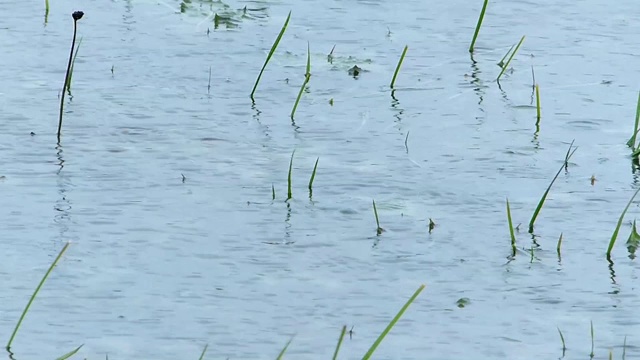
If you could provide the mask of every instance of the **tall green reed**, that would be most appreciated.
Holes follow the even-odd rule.
[[[73,38],[67,67],[65,77],[65,79],[62,91],[59,112],[59,122],[58,126],[57,135],[58,142],[60,142],[63,113],[65,91],[68,87],[69,76],[73,57],[76,37],[77,31],[77,21],[83,17],[84,13],[81,11],[75,11],[72,15],[74,22]]]
[[[290,11],[282,28],[274,43],[273,44],[271,49],[260,71],[250,95],[252,102],[255,102],[254,95],[262,75],[269,61],[275,52],[277,47],[285,32],[289,22],[291,14],[291,11]]]
[[[577,147],[572,150],[574,141],[572,141],[566,155],[562,165],[543,194],[535,210],[529,223],[529,233],[533,233],[534,228],[534,224],[543,206],[549,192],[552,186],[564,168],[568,167],[568,162],[573,154],[577,149]]]
[[[486,9],[488,4],[488,0],[484,0],[484,3],[478,19],[478,20],[473,37],[471,44],[469,48],[469,52],[472,53],[474,52],[474,48],[476,40],[479,34],[480,29],[484,18]]]
[[[288,175],[288,185],[287,200],[291,199],[292,197],[292,168],[293,160],[295,152],[295,149],[294,149],[291,156],[290,161]]]
[[[541,107],[540,102],[539,85],[535,83],[536,104],[537,116],[537,122],[538,124],[541,118]]]
[[[291,119],[293,120],[298,105],[304,90],[306,86],[310,80],[311,75],[310,70],[311,70],[310,53],[309,43],[308,42],[307,60],[305,76],[305,79],[300,89],[290,115]]]
[[[34,300],[53,269],[56,265],[62,256],[66,251],[70,244],[71,243],[67,243],[62,249],[57,256],[41,280],[37,286],[34,292],[30,298],[17,323],[8,342],[6,346],[7,351],[10,351],[11,345],[22,323]]]
[[[393,89],[394,89],[395,82],[399,72],[405,56],[408,50],[408,46],[407,44],[403,50],[403,51],[399,60],[393,76],[392,80],[390,84],[390,88]]]
[[[508,199],[507,197],[506,204],[507,214],[509,230],[510,231],[511,243],[512,252],[511,257],[515,257],[517,249],[516,246],[516,239],[513,225],[511,213],[510,208],[510,204]]]
[[[363,360],[369,360],[373,354],[380,344],[388,334],[411,304],[413,303],[420,293],[424,290],[425,286],[423,283],[414,293],[411,297],[403,306],[400,310],[387,326],[376,340],[372,345],[367,352],[363,357]]]
[[[524,37],[523,35],[521,39],[511,54],[509,58],[502,68],[500,73],[497,78],[496,81],[500,82],[499,81],[501,77],[507,69],[510,63],[516,54],[525,39],[525,35]]]
[[[609,243],[606,254],[607,259],[610,260],[612,251],[616,241],[621,225],[625,215],[634,199],[640,191],[639,187],[634,193],[621,214],[619,218]]]
[[[340,348],[345,336],[346,332],[346,326],[345,324],[342,328],[341,333],[339,337],[338,342],[335,349],[332,359],[335,360],[337,359]]]

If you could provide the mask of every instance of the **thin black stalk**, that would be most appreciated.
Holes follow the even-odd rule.
[[[59,121],[57,135],[58,143],[60,142],[62,122],[64,102],[65,96],[65,90],[67,89],[69,80],[69,75],[72,63],[73,56],[77,31],[77,21],[83,17],[84,13],[81,11],[75,11],[72,15],[74,22],[74,27],[72,43],[67,67],[65,76],[65,80],[61,96],[59,115]]]

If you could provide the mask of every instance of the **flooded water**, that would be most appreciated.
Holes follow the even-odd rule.
[[[632,132],[640,80],[640,7],[633,0],[537,3],[523,0],[490,2],[472,62],[467,51],[482,3],[458,0],[446,2],[360,0],[306,1],[92,1],[81,5],[68,0],[53,2],[45,25],[44,2],[0,2],[0,114],[0,180],[3,258],[0,268],[0,332],[7,340],[34,288],[66,241],[72,244],[34,302],[12,347],[16,359],[57,357],[84,343],[78,358],[196,358],[208,343],[207,358],[273,359],[294,334],[286,357],[294,359],[329,358],[343,324],[354,331],[342,346],[340,359],[359,359],[411,294],[424,282],[427,287],[375,353],[376,359],[562,358],[561,328],[568,347],[564,359],[585,359],[591,352],[590,321],[594,325],[595,358],[621,357],[626,336],[626,358],[640,358],[638,261],[631,259],[624,245],[639,208],[634,204],[627,213],[610,265],[604,254],[620,214],[638,184],[626,142]],[[78,24],[79,50],[65,112],[61,144],[56,139],[59,98],[73,30],[72,11],[86,12]],[[526,230],[531,215],[573,140],[578,149],[552,189],[537,221],[533,240]],[[257,75],[290,9],[291,22],[257,89],[255,105],[248,97]],[[310,46],[312,75],[292,123],[289,115],[305,73],[307,42]],[[524,34],[527,38],[498,86],[499,60]],[[512,262],[505,206],[507,196],[518,232],[518,253]],[[531,67],[541,92],[542,118],[537,131]],[[404,45],[410,46],[392,94],[388,86]],[[293,149],[292,199],[286,202],[288,165]],[[377,236],[371,200],[375,199],[383,232]],[[316,158],[320,158],[310,200],[307,187]],[[354,64],[364,69],[356,79],[347,73]],[[563,233],[562,260],[556,255],[556,242]],[[461,297],[470,301],[463,309],[456,306]],[[332,64],[326,57],[335,45]],[[437,224],[429,234],[429,218]]]

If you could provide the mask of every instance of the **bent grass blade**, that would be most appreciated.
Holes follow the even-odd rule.
[[[60,259],[67,249],[70,244],[69,241],[62,249],[53,262],[43,277],[33,293],[21,315],[11,336],[6,346],[6,350],[10,351],[11,345],[22,323],[34,300],[37,295],[50,274]]]
[[[423,283],[415,292],[411,297],[403,306],[372,345],[364,356],[362,360],[367,360],[371,358],[376,349],[388,334],[407,309],[415,300],[422,291],[424,290],[425,286]]]
[[[85,344],[81,345],[75,349],[66,354],[62,355],[62,356],[57,358],[56,360],[65,360],[71,357],[77,353],[83,346]]]
[[[270,51],[263,65],[257,78],[251,93],[250,96],[251,100],[254,101],[254,95],[262,75],[268,63],[275,52],[279,43],[283,36],[287,28],[291,15],[291,11],[290,11],[285,22]]]
[[[306,68],[305,79],[300,89],[290,115],[291,120],[294,120],[294,116],[300,100],[304,90],[310,80],[311,73],[310,72],[311,67],[310,58],[310,51],[309,44],[308,42],[307,63]]]
[[[640,188],[638,188],[633,195],[629,201],[621,214],[619,218],[615,229],[610,240],[606,254],[606,258],[610,260],[611,254],[611,252],[614,246],[624,217],[630,206],[640,190]]]

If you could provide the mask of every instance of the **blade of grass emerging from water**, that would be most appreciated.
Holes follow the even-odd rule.
[[[638,247],[640,244],[640,235],[637,231],[636,220],[634,220],[632,230],[626,244],[629,254],[630,258],[634,258]]]
[[[541,109],[540,102],[539,87],[537,83],[535,86],[536,100],[537,118],[537,122],[539,122],[541,118]]]
[[[474,46],[480,30],[483,20],[488,3],[488,0],[485,0],[476,26],[473,38],[471,44],[469,48],[469,52],[472,53],[474,52]]]
[[[572,141],[565,157],[563,164],[556,174],[547,188],[544,193],[539,202],[529,223],[529,233],[533,233],[534,225],[536,219],[538,215],[542,208],[548,194],[552,186],[562,171],[568,164],[569,160],[577,148],[578,147],[574,148],[572,152],[571,150],[574,142]]]
[[[45,15],[44,24],[46,25],[48,21],[48,16],[50,7],[49,6],[49,0],[45,0]]]
[[[499,63],[497,65],[502,68],[503,68],[505,64],[504,62],[507,57],[511,52],[515,46],[517,44],[513,44],[508,51],[503,57]]]
[[[561,331],[558,326],[558,328],[557,328],[559,333],[562,344],[562,348],[563,354],[562,356],[564,357],[567,348],[566,347],[566,346],[564,337]]]
[[[84,37],[81,37],[78,42],[75,51],[71,65],[71,67],[69,73],[69,78],[67,84],[67,91],[70,95],[71,93],[71,84],[74,68],[75,63],[77,58],[78,52],[80,48],[83,38]]]
[[[200,358],[199,356],[199,360],[203,360],[205,355],[208,348],[208,344],[206,344],[202,352]]]
[[[317,168],[319,160],[319,157],[318,157],[315,163],[312,173],[309,183],[308,187],[309,189],[309,195],[311,199],[312,193],[312,188],[313,182],[315,178]]]
[[[292,165],[295,152],[295,149],[294,149],[291,156],[288,174],[288,195],[287,200],[291,199],[292,197]]]
[[[310,80],[311,73],[310,72],[311,67],[310,58],[310,51],[309,44],[308,42],[307,63],[306,68],[305,79],[301,87],[295,102],[290,116],[292,120],[294,119],[294,115],[296,111],[299,102],[306,86]]]
[[[633,195],[627,204],[622,213],[620,216],[615,229],[609,243],[606,255],[608,260],[609,259],[610,259],[611,252],[613,248],[617,238],[623,219],[631,204],[640,190],[640,188],[638,188]]]
[[[636,151],[635,146],[636,138],[639,130],[638,127],[640,123],[640,91],[638,94],[638,99],[636,113],[634,129],[632,137],[628,140],[627,145],[632,148],[635,152]]]
[[[67,243],[62,249],[51,265],[38,285],[35,290],[28,302],[18,321],[14,330],[6,346],[6,350],[10,351],[11,345],[30,307],[41,288],[52,271],[70,244],[71,243]]]
[[[62,356],[57,358],[56,360],[65,360],[76,354],[83,346],[84,345],[80,345],[80,346],[66,354],[62,355]]]
[[[399,72],[405,56],[408,50],[408,44],[404,49],[398,63],[393,76],[390,86],[391,89],[393,89],[397,76]]]
[[[272,200],[275,200],[276,196],[274,185],[272,182]]]
[[[365,355],[364,354],[363,360],[369,360],[377,348],[391,330],[407,309],[414,301],[420,293],[424,290],[425,286],[423,283],[415,292],[411,297],[404,305],[372,345]]]
[[[496,80],[498,83],[501,77],[508,67],[510,63],[519,49],[521,45],[525,39],[525,36],[522,36],[521,40],[519,42],[512,53],[507,61],[507,63],[503,66],[501,71]]]
[[[558,240],[557,245],[557,254],[560,259],[561,256],[561,248],[563,237],[563,233],[561,233]]]
[[[591,335],[591,349],[590,358],[593,358],[594,356],[594,332],[593,321],[591,321],[590,331]]]
[[[289,22],[291,14],[291,11],[290,11],[284,24],[269,53],[257,78],[251,93],[250,96],[251,100],[254,101],[254,94],[257,88],[258,84],[265,69],[269,61],[275,52],[278,45],[281,39],[285,32]]]
[[[342,328],[341,333],[339,337],[338,342],[335,349],[334,354],[332,359],[335,360],[337,359],[339,351],[345,335],[346,333],[346,326],[345,324]]]
[[[276,359],[277,360],[281,360],[283,357],[294,337],[292,336],[285,345],[283,349],[281,351]]]
[[[375,205],[375,200],[373,200],[373,208],[376,222],[377,226],[377,230],[376,231],[377,235],[381,235],[382,232],[384,232],[384,229],[380,227],[376,204]]]
[[[510,209],[510,204],[508,199],[507,197],[506,203],[508,222],[511,240],[512,253],[511,257],[515,257],[517,249],[516,248],[516,239],[514,231]]]

